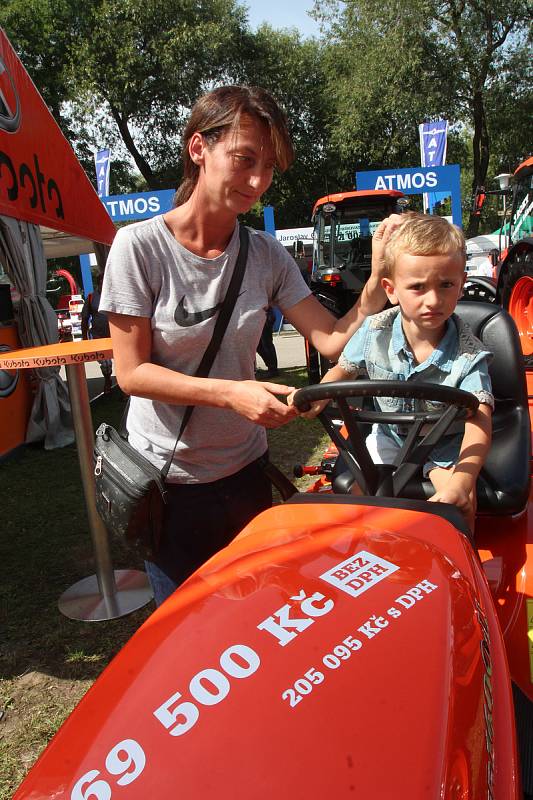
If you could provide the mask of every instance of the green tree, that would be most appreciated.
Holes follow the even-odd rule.
[[[302,40],[296,30],[275,30],[268,25],[262,25],[250,43],[242,77],[247,83],[260,85],[272,92],[284,108],[295,150],[295,161],[288,171],[274,179],[271,189],[264,196],[263,203],[275,206],[277,227],[309,225],[314,200],[337,187],[338,162],[330,145],[327,124],[330,112],[323,63],[323,49],[315,39]],[[263,223],[256,218],[256,224]]]
[[[529,42],[525,39],[521,42],[516,44],[499,75],[497,81],[487,96],[487,112],[491,142],[491,159],[489,171],[492,176],[502,172],[512,172],[533,150],[531,134],[531,110],[533,106],[533,63],[531,59],[531,37]]]
[[[175,183],[179,176],[180,136],[184,120],[194,99],[214,84],[232,80],[240,72],[250,32],[246,24],[246,9],[231,0],[107,0],[4,0],[0,10],[0,23],[47,103],[86,167],[88,157],[99,145],[110,145],[123,163],[128,157],[132,159],[148,187],[154,188]]]
[[[111,118],[123,143],[149,188],[164,187],[177,180],[181,130],[189,108],[200,94],[215,83],[231,79],[238,69],[247,33],[244,10],[231,0],[205,0],[201,3],[190,0],[94,0],[90,19],[85,19],[79,50],[71,62],[71,79],[78,85],[77,104],[105,129]]]
[[[4,0],[0,6],[0,25],[5,31],[11,43],[56,120],[67,137],[71,138],[73,134],[70,116],[68,112],[68,103],[76,97],[76,85],[70,82],[66,68],[72,53],[79,45],[80,19],[87,13],[90,3],[85,4],[79,0]]]
[[[522,59],[527,26],[532,17],[531,7],[527,0],[448,0],[434,3],[437,31],[451,68],[457,76],[456,98],[458,106],[457,111],[472,129],[472,190],[486,184],[491,154],[490,120],[489,115],[491,96],[497,94],[505,80],[513,63]],[[479,217],[470,215],[468,234],[473,237],[479,231]]]
[[[172,186],[180,181],[181,133],[192,104],[202,92],[228,81],[262,85],[271,90],[286,110],[296,150],[296,161],[289,171],[276,179],[264,202],[275,205],[277,223],[283,227],[309,223],[313,201],[349,178],[350,186],[354,176],[343,175],[342,156],[329,145],[328,126],[333,107],[327,94],[323,60],[324,50],[316,40],[302,40],[296,30],[277,31],[265,25],[254,34],[248,26],[245,7],[234,0],[85,0],[6,0],[0,11],[0,21],[53,113],[61,123],[88,175],[94,175],[93,152],[103,145],[112,149],[111,193]],[[251,223],[262,226],[262,204],[249,215]]]
[[[441,80],[435,81],[432,74],[442,68],[434,35],[427,32],[427,22],[420,13],[419,0],[388,0],[378,3],[367,1],[340,3],[330,0],[324,5],[315,3],[315,15],[322,20],[324,35],[331,41],[326,56],[329,95],[333,98],[335,113],[330,122],[331,137],[339,152],[351,165],[351,170],[379,168],[385,165],[410,166],[419,161],[418,124],[425,119],[450,112],[448,84]]]
[[[526,0],[380,0],[349,0],[345,3],[327,0],[315,5],[315,14],[331,37],[329,77],[338,112],[338,129],[332,133],[341,146],[350,150],[358,163],[369,167],[386,164],[402,166],[418,158],[417,124],[427,118],[443,114],[453,123],[448,160],[464,151],[461,136],[453,136],[465,126],[471,133],[472,189],[486,182],[491,152],[489,111],[491,95],[496,92],[513,61],[520,61],[524,54],[526,25],[531,13]],[[477,233],[479,218],[470,216],[469,235]]]

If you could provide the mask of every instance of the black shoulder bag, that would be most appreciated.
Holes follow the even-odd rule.
[[[129,543],[139,545],[148,556],[157,552],[162,527],[164,506],[166,499],[165,481],[172,463],[177,445],[190,419],[194,406],[190,405],[186,408],[176,441],[167,461],[161,471],[128,443],[124,425],[124,433],[118,431],[108,424],[102,423],[96,431],[94,450],[96,502],[98,512],[109,531],[127,539]],[[195,373],[195,377],[207,377],[219,348],[235,305],[244,273],[247,258],[249,235],[247,230],[242,224],[239,230],[240,248],[229,286],[215,325],[211,340]]]

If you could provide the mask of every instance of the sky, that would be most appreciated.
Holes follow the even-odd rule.
[[[254,29],[263,22],[267,22],[274,28],[280,28],[295,27],[301,32],[302,36],[319,36],[318,24],[305,13],[313,8],[313,0],[241,0],[242,4],[248,6],[248,18],[250,25]]]

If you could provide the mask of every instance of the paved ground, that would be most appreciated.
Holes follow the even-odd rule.
[[[284,331],[279,334],[275,334],[273,338],[278,358],[278,364],[280,368],[298,367],[304,366],[306,362],[305,355],[305,348],[304,339],[300,334],[295,331]],[[258,356],[258,365],[262,368],[262,361]]]
[[[279,334],[274,334],[274,341],[278,358],[278,362],[280,369],[293,367],[305,366],[305,347],[303,337],[292,329],[291,331],[283,331]],[[90,398],[92,399],[100,395],[103,390],[103,380],[99,366],[96,362],[92,362],[85,365],[87,379]],[[257,359],[259,368],[264,368],[261,359]],[[61,374],[64,380],[65,378],[64,368],[62,369]]]

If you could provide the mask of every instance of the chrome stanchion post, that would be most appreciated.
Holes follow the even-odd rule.
[[[96,574],[77,582],[63,593],[58,602],[61,612],[71,618],[86,621],[101,621],[119,617],[145,605],[153,596],[145,573],[137,570],[113,570],[109,542],[108,533],[96,509],[93,458],[94,437],[84,362],[65,365],[83,489],[96,564]]]
[[[93,455],[94,435],[92,429],[92,421],[84,363],[66,365],[66,372],[81,475],[82,484],[87,512],[90,531],[93,543],[96,566],[96,574],[100,590],[103,597],[111,600],[116,593],[116,587],[110,551],[108,533],[96,509]]]

